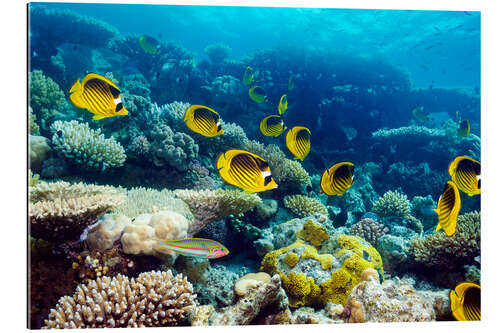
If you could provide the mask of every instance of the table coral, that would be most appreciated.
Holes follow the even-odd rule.
[[[373,206],[372,211],[381,217],[395,216],[404,217],[410,214],[410,203],[408,200],[406,195],[395,191],[387,191],[384,195],[375,202]]]
[[[194,220],[189,227],[188,235],[193,235],[208,224],[222,219],[230,215],[237,215],[245,212],[258,205],[261,201],[260,197],[255,194],[248,193],[238,190],[224,190],[222,189],[197,191],[185,189],[187,190],[175,190],[175,195],[184,201],[189,207],[194,216]]]
[[[447,270],[463,266],[465,264],[474,264],[474,258],[480,254],[480,244],[481,240],[480,229],[480,212],[472,212],[458,216],[456,232],[452,236],[448,237],[442,231],[430,233],[424,237],[412,240],[410,251],[412,258],[417,262],[429,267],[443,268]]]
[[[290,209],[292,212],[300,217],[313,216],[311,215],[317,214],[328,215],[328,212],[326,208],[321,202],[316,199],[303,195],[292,195],[290,196],[285,196],[284,200],[284,204],[286,208]]]
[[[78,285],[73,296],[66,296],[61,298],[54,309],[52,309],[44,328],[91,328],[114,327],[154,327],[182,325],[189,312],[194,308],[196,295],[193,295],[192,285],[180,274],[174,277],[171,271],[164,272],[156,271],[142,273],[136,278],[130,278],[120,274],[112,278],[106,277],[98,278],[85,284]]]
[[[82,183],[72,184],[60,181],[53,183],[40,182],[35,186],[29,188],[29,207],[28,211],[30,223],[30,233],[33,237],[42,238],[49,241],[57,243],[78,239],[83,230],[90,225],[95,223],[97,219],[109,210],[123,203],[125,196],[111,186],[86,185]]]
[[[53,134],[52,141],[54,148],[67,159],[81,166],[92,169],[98,169],[118,167],[122,166],[126,159],[124,148],[112,137],[107,139],[101,133],[101,129],[92,130],[87,123],[80,123],[73,120],[71,121],[55,121],[51,126],[51,130]]]

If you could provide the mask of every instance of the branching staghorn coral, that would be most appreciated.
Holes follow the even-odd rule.
[[[381,217],[396,216],[401,217],[405,217],[410,215],[410,203],[407,198],[406,194],[399,193],[396,191],[387,191],[384,195],[375,202],[373,206],[372,211]]]
[[[311,215],[317,214],[328,215],[328,212],[326,208],[321,202],[316,199],[303,195],[292,195],[290,196],[285,196],[284,200],[284,204],[286,208],[290,209],[292,212],[300,217],[313,216]]]
[[[63,155],[66,159],[88,168],[95,169],[99,169],[122,166],[126,159],[124,148],[113,138],[106,139],[99,128],[96,130],[90,129],[87,123],[81,123],[74,120],[68,122],[56,121],[52,124],[51,129],[53,133],[52,142],[55,149]]]
[[[195,297],[191,283],[181,274],[174,276],[170,270],[166,272],[154,271],[142,273],[136,278],[132,278],[119,274],[113,278],[105,277],[99,278],[88,283],[78,285],[73,296],[66,296],[61,298],[55,308],[50,311],[49,318],[45,323],[45,328],[93,328],[116,327],[149,327],[174,326],[182,324],[187,315],[195,306]]]
[[[480,231],[480,212],[472,212],[458,216],[457,221],[456,233],[449,237],[442,231],[432,233],[422,238],[417,238],[412,241],[410,251],[411,255],[415,261],[429,267],[444,268],[448,270],[452,268],[460,267],[466,264],[474,264],[474,258],[480,254],[480,244],[481,240]]]
[[[181,214],[189,220],[193,220],[193,215],[190,211],[189,208],[185,202],[175,197],[174,192],[167,189],[160,190],[162,191],[149,188],[140,187],[137,187],[126,190],[126,196],[124,204],[121,205],[113,209],[113,212],[125,215],[132,219],[144,213],[152,213],[156,210],[167,210]]]
[[[194,216],[194,219],[189,228],[188,235],[193,235],[202,229],[208,224],[222,219],[230,215],[237,215],[246,212],[261,203],[261,198],[255,194],[248,193],[238,190],[229,190],[221,189],[196,191],[187,189],[185,190],[175,190],[175,195],[186,202]]]
[[[55,243],[61,243],[78,239],[85,228],[97,221],[97,219],[109,210],[123,203],[124,199],[124,195],[112,187],[108,186],[88,185],[82,183],[72,184],[63,181],[54,183],[40,182],[35,186],[29,188],[29,205],[30,235]]]
[[[363,218],[358,222],[352,225],[350,232],[353,235],[359,236],[367,241],[371,244],[376,247],[378,242],[378,239],[384,235],[389,232],[389,229],[382,224],[370,218]]]

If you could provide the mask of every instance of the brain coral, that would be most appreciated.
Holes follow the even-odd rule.
[[[381,217],[395,216],[404,217],[410,215],[410,203],[407,198],[405,194],[398,193],[397,191],[387,191],[384,195],[375,202],[373,206],[372,211]]]
[[[68,122],[56,121],[50,126],[53,133],[52,141],[54,148],[66,158],[82,166],[94,169],[98,169],[114,167],[119,167],[124,164],[126,157],[123,147],[113,138],[106,139],[99,128],[96,130],[90,129],[87,123],[81,123],[74,120]]]
[[[96,222],[98,218],[111,209],[123,203],[124,199],[124,195],[112,187],[108,186],[88,185],[82,183],[72,184],[65,182],[58,182],[52,183],[40,182],[35,186],[29,188],[29,206],[30,234],[34,237],[57,243],[77,239],[86,227]]]
[[[321,304],[325,305],[329,302],[344,305],[350,292],[355,285],[361,281],[361,273],[368,268],[374,268],[383,273],[381,256],[369,243],[356,236],[339,235],[323,243],[319,249],[306,243],[300,239],[286,247],[267,253],[262,262],[261,270],[273,274],[279,274],[283,282],[291,306],[296,307]]]
[[[324,205],[316,199],[303,195],[293,195],[284,197],[284,203],[285,207],[291,210],[292,212],[300,217],[310,216],[315,214],[319,214],[328,215],[328,211]]]
[[[457,217],[457,226],[455,234],[449,237],[442,231],[432,233],[420,238],[414,239],[411,244],[410,253],[414,260],[429,267],[444,268],[448,270],[452,268],[460,267],[466,264],[474,264],[474,258],[480,254],[480,244],[481,240],[480,225],[480,212],[471,212]]]
[[[142,273],[136,278],[132,278],[119,274],[113,278],[107,277],[98,278],[87,283],[78,285],[73,296],[65,296],[60,299],[55,308],[50,311],[49,318],[45,322],[45,328],[93,328],[116,327],[147,327],[174,326],[182,324],[187,315],[195,306],[194,302],[196,297],[193,293],[192,285],[180,274],[174,277],[170,270],[166,272],[154,271]]]

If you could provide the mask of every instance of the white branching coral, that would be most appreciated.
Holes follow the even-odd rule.
[[[316,199],[302,195],[294,195],[290,196],[286,196],[284,199],[284,203],[285,207],[291,210],[292,212],[300,217],[313,216],[311,215],[317,214],[328,215],[328,211],[324,205]]]

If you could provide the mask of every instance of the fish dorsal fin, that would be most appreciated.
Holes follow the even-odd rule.
[[[120,95],[120,90],[111,85],[109,85],[109,88],[112,95],[115,99],[119,97]]]

